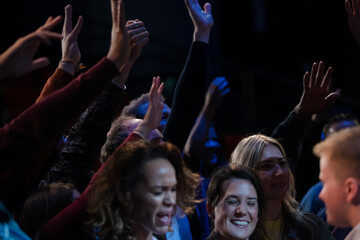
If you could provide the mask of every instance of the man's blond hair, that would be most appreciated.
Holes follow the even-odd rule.
[[[354,177],[360,180],[360,126],[343,129],[333,134],[327,138],[323,141],[315,145],[313,149],[314,154],[318,157],[320,157],[324,154],[327,154],[331,163],[337,168],[336,174],[337,178],[343,180],[348,177]]]

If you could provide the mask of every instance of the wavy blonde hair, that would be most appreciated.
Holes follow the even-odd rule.
[[[200,175],[191,172],[185,165],[179,150],[175,145],[166,142],[158,144],[151,143],[140,139],[139,141],[126,143],[116,151],[110,157],[92,185],[91,194],[89,198],[88,212],[90,217],[86,224],[92,232],[95,228],[95,235],[102,239],[127,239],[134,235],[133,228],[134,223],[131,219],[132,209],[137,208],[131,203],[132,191],[139,182],[144,180],[144,169],[145,163],[156,158],[165,158],[171,163],[175,170],[177,182],[177,191],[176,200],[177,206],[186,213],[191,213],[195,207],[196,201],[195,199],[200,181]]]
[[[286,193],[282,199],[283,211],[286,222],[285,220],[284,234],[288,234],[292,231],[297,230],[302,235],[308,237],[307,239],[313,239],[314,233],[318,230],[316,222],[310,217],[299,209],[299,205],[296,199],[295,178],[290,168],[289,187]],[[277,147],[286,160],[286,154],[284,149],[280,143],[275,139],[262,134],[255,134],[243,138],[238,144],[230,156],[230,165],[240,165],[249,167],[255,170],[257,165],[260,163],[264,149],[267,145],[271,144]],[[288,166],[290,164],[286,161]]]

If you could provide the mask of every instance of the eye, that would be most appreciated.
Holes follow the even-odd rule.
[[[171,190],[172,192],[176,192],[177,190],[177,186],[174,186]]]
[[[273,165],[269,163],[265,163],[260,166],[260,170],[270,170],[273,166]]]
[[[287,162],[285,160],[281,160],[279,163],[280,167],[285,168],[283,167],[287,167]]]
[[[153,191],[152,194],[156,196],[158,196],[162,194],[162,191]]]
[[[246,203],[250,206],[256,206],[256,203],[258,202],[251,200],[253,201],[249,201]]]
[[[225,203],[229,205],[233,205],[238,204],[238,200],[234,198],[228,198],[230,199],[226,199],[225,202]]]

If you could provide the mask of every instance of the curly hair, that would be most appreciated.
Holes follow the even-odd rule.
[[[145,163],[156,158],[165,158],[171,163],[175,170],[177,182],[176,197],[176,205],[186,213],[191,213],[195,207],[197,201],[195,199],[200,181],[199,175],[190,171],[185,165],[181,156],[181,153],[175,145],[165,142],[156,144],[143,140],[138,141],[126,143],[120,148],[115,151],[108,160],[106,164],[93,183],[89,202],[88,211],[90,218],[87,224],[90,228],[99,230],[94,233],[101,239],[125,239],[133,235],[133,223],[131,219],[132,209],[136,208],[131,201],[132,191],[139,182],[143,180]]]

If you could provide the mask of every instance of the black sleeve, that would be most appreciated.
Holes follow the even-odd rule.
[[[164,140],[173,143],[182,151],[185,144],[197,117],[202,107],[204,101],[206,84],[207,84],[208,72],[208,44],[203,42],[193,42],[188,55],[187,61],[179,78],[175,89],[173,102],[172,103],[170,116],[163,132]]]

